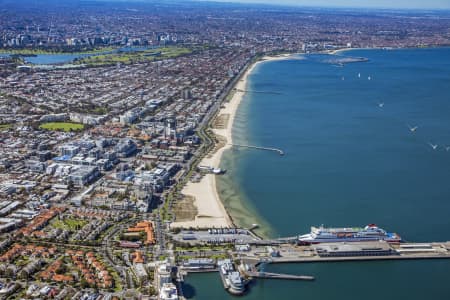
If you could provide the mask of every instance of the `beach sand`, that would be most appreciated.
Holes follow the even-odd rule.
[[[193,221],[175,222],[171,224],[171,227],[193,228],[234,227],[232,220],[228,214],[220,198],[216,185],[216,179],[214,174],[207,174],[198,182],[189,182],[183,189],[181,193],[185,195],[189,195],[195,198],[194,204],[197,208],[197,215]],[[224,102],[217,116],[228,115],[228,120],[221,129],[215,128],[211,130],[216,134],[226,139],[225,145],[210,156],[203,158],[199,165],[218,167],[223,153],[227,149],[231,148],[232,140],[232,131],[234,119],[238,108],[243,98],[247,84],[248,76],[258,64],[269,61],[287,59],[291,56],[286,54],[275,56],[266,56],[249,67],[235,86],[235,93],[229,102]]]

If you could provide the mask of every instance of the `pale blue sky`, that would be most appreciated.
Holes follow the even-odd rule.
[[[450,9],[450,0],[216,0],[214,1],[229,2],[256,3],[283,4],[305,6],[340,7],[360,7],[383,8],[394,8],[417,9]]]

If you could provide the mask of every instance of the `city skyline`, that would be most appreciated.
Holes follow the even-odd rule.
[[[371,0],[362,2],[357,0],[319,0],[315,1],[309,0],[280,0],[275,3],[271,0],[211,0],[215,2],[231,2],[253,4],[266,4],[281,5],[298,6],[321,7],[327,7],[334,8],[332,7],[353,8],[375,8],[398,9],[442,9],[446,10],[450,9],[450,2],[445,0],[432,0],[424,2],[420,0],[413,0],[409,1],[407,0],[391,1],[387,0],[373,1]]]

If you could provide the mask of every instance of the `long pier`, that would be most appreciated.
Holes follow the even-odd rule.
[[[316,279],[313,276],[301,275],[282,274],[278,273],[262,272],[257,272],[247,271],[245,274],[253,278],[272,279],[296,280],[304,280],[311,281]]]
[[[279,95],[283,94],[281,92],[271,91],[260,91],[248,90],[236,89],[237,92],[247,93],[251,93],[268,94],[272,94]]]
[[[284,151],[280,149],[272,147],[266,147],[250,145],[236,144],[228,144],[231,146],[236,147],[240,147],[254,149],[270,151],[276,152],[281,156],[285,155],[284,154]]]

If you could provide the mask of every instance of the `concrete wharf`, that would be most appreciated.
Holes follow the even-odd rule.
[[[450,259],[450,242],[411,243],[390,244],[382,241],[375,241],[371,242],[325,243],[308,246],[271,245],[273,248],[279,251],[279,256],[269,256],[261,257],[256,249],[253,253],[254,255],[248,255],[244,258],[247,262],[254,261],[254,266],[263,263],[305,263],[328,262],[361,261],[400,260],[439,259]]]
[[[270,263],[306,263],[329,262],[334,262],[357,261],[369,261],[392,260],[403,260],[438,259],[450,259],[450,254],[440,254],[424,253],[422,254],[406,254],[396,255],[374,256],[354,256],[332,257],[321,257],[319,256],[290,258],[288,257],[272,258]]]

